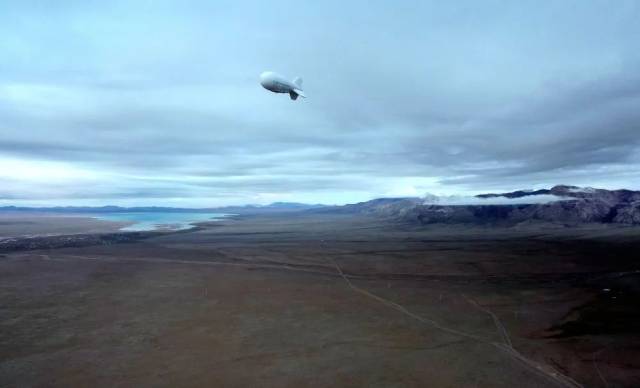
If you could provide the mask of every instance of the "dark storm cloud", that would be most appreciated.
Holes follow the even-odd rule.
[[[479,123],[477,128],[494,134],[496,140],[479,152],[487,160],[499,160],[516,164],[513,168],[505,167],[481,172],[483,176],[518,177],[531,173],[553,172],[562,169],[579,169],[618,164],[628,164],[631,171],[640,146],[640,84],[637,73],[617,74],[612,80],[607,78],[566,89],[550,86],[535,98],[528,98],[515,109],[500,118]],[[482,176],[474,176],[472,180],[479,180]]]
[[[640,187],[640,103],[639,4],[633,1],[607,2],[438,3],[439,2],[369,2],[301,4],[296,2],[194,3],[187,5],[169,2],[92,4],[71,2],[50,6],[43,3],[17,2],[0,15],[0,155],[3,203],[36,201],[141,204],[177,203],[196,206],[281,200],[347,202],[385,195],[420,195],[427,191],[449,193],[537,187],[558,183]],[[309,99],[293,102],[262,90],[255,79],[265,69],[303,76]]]

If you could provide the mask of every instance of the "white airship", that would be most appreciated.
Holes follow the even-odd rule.
[[[306,97],[302,90],[302,78],[297,77],[292,81],[287,80],[286,78],[276,73],[267,70],[260,75],[260,84],[266,89],[275,93],[289,93],[291,100],[295,100],[300,96],[306,98]]]

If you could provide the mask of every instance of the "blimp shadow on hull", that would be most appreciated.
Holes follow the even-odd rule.
[[[274,72],[267,71],[260,74],[260,84],[266,89],[275,93],[289,93],[291,100],[296,100],[298,96],[306,98],[306,96],[302,90],[302,78],[297,77],[292,81],[290,81],[284,77]]]

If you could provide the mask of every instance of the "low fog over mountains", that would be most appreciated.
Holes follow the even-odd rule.
[[[513,225],[524,222],[543,221],[570,225],[574,224],[589,223],[640,224],[640,191],[582,188],[574,186],[559,185],[550,189],[479,195],[472,197],[440,197],[428,195],[424,198],[398,198],[378,199],[337,208],[326,209],[321,211],[330,211],[368,214],[401,220],[416,222],[423,224],[446,223],[502,224]]]

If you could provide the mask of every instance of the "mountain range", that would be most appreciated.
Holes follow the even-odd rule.
[[[26,207],[8,206],[0,207],[0,212],[31,212],[54,213],[66,213],[75,214],[82,213],[86,214],[109,213],[150,213],[154,212],[173,213],[229,213],[240,214],[277,212],[307,210],[322,207],[325,205],[313,204],[308,204],[292,202],[275,202],[268,205],[253,205],[200,208],[159,207],[157,206],[141,207],[101,206],[97,207],[85,206],[62,206],[40,207]]]
[[[357,214],[368,215],[398,221],[422,224],[492,224],[515,225],[526,222],[550,222],[568,225],[590,223],[640,225],[640,191],[626,190],[611,190],[562,185],[558,185],[549,189],[529,190],[521,190],[503,193],[489,193],[468,197],[441,197],[430,195],[422,197],[390,198],[380,198],[364,202],[339,206],[331,206],[290,202],[278,202],[267,205],[253,205],[204,208],[144,207],[125,207],[113,206],[91,207],[20,207],[10,206],[0,207],[0,212],[84,213],[86,214],[136,212],[188,212],[246,214],[258,214],[306,211],[312,213]]]
[[[575,186],[559,185],[549,189],[482,194],[467,199],[468,204],[463,200],[454,201],[448,200],[440,201],[429,196],[425,198],[384,198],[345,206],[319,209],[314,211],[327,212],[367,214],[386,218],[423,224],[498,224],[513,225],[525,222],[550,222],[571,225],[586,223],[622,224],[635,225],[640,224],[640,191],[585,188]],[[542,198],[542,202],[536,202],[536,198]]]

